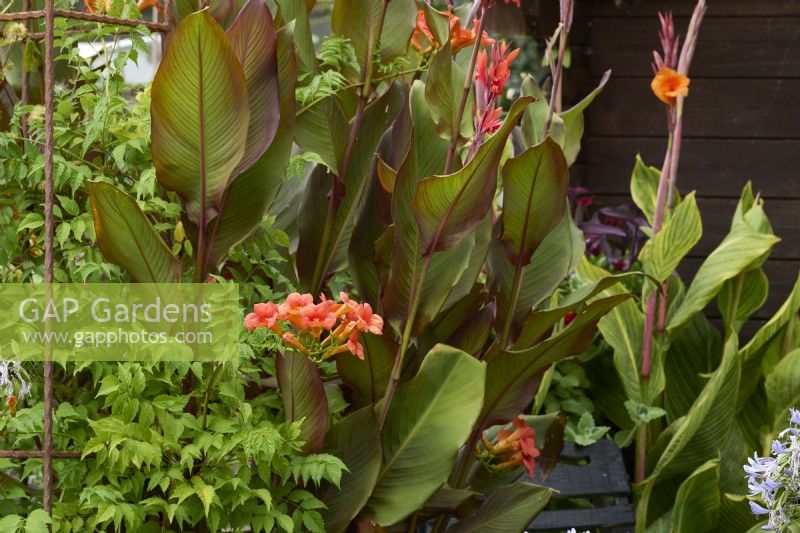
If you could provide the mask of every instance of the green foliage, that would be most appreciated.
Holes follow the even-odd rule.
[[[635,434],[647,434],[646,477],[638,484],[637,529],[717,531],[725,523],[725,531],[749,531],[756,521],[741,504],[747,491],[740,469],[748,456],[771,442],[790,405],[795,403],[793,354],[798,345],[793,326],[797,309],[797,286],[778,313],[744,347],[740,347],[738,334],[751,315],[763,305],[769,285],[761,267],[778,239],[773,233],[761,201],[747,184],[742,193],[729,233],[702,264],[687,288],[674,271],[701,236],[700,216],[692,192],[679,200],[659,232],[646,243],[640,255],[642,270],[654,280],[667,284],[663,333],[657,333],[652,346],[650,374],[646,378],[641,375],[645,302],[652,290],[662,295],[660,288],[647,281],[642,288],[642,300],[622,303],[600,320],[599,330],[613,353],[615,376],[603,379],[603,386],[592,393],[617,398],[615,402],[595,400],[603,414],[621,429],[614,437],[624,447],[632,442]],[[659,173],[637,158],[631,182],[632,197],[649,219],[653,217]],[[703,315],[704,308],[714,300],[723,318],[723,339]],[[578,267],[578,276],[590,283],[608,274],[586,260]],[[603,291],[605,295],[617,294],[615,287]],[[733,511],[740,519],[728,519]],[[568,428],[567,436],[578,432]],[[586,417],[587,434],[591,419]]]
[[[620,284],[623,278],[595,271],[587,288],[556,295],[583,255],[583,237],[565,209],[569,166],[578,152],[583,111],[606,82],[576,107],[556,116],[552,139],[543,137],[542,100],[524,95],[496,117],[496,129],[473,124],[474,94],[462,95],[471,46],[452,54],[445,16],[426,7],[439,39],[430,54],[410,46],[418,8],[413,0],[335,0],[331,17],[332,35],[314,47],[306,0],[278,0],[274,13],[258,0],[247,0],[236,19],[221,2],[193,14],[190,2],[177,3],[178,18],[152,86],[139,91],[135,106],[126,98],[119,70],[135,53],[117,57],[101,75],[69,51],[70,37],[59,42],[81,83],[57,93],[57,205],[59,253],[89,245],[74,268],[69,256],[59,258],[58,280],[238,282],[246,305],[281,298],[300,287],[313,295],[352,292],[387,319],[382,335],[363,340],[364,360],[343,352],[322,363],[284,349],[280,330],[243,334],[238,360],[229,363],[69,364],[57,370],[55,447],[82,450],[81,460],[57,462],[53,527],[62,532],[93,530],[339,531],[373,522],[381,527],[407,527],[417,518],[457,530],[520,531],[548,504],[550,490],[514,480],[523,467],[518,453],[501,464],[499,454],[486,462],[475,455],[480,442],[503,438],[499,428],[526,426],[525,444],[541,448],[545,468],[552,468],[563,443],[563,416],[523,417],[536,397],[542,374],[555,364],[585,351],[595,338],[599,321],[622,305],[637,305]],[[1,279],[40,280],[40,262],[16,258],[41,249],[41,109],[20,109],[10,135],[0,136],[0,147],[22,163],[4,168],[3,195],[19,207],[1,214],[16,221],[13,250]],[[0,503],[22,519],[8,518],[10,529],[36,524],[41,461],[3,462],[14,488]],[[31,400],[12,418],[0,418],[3,445],[31,450],[41,429],[42,403]],[[582,444],[600,437],[589,413],[574,409],[570,435]],[[510,139],[522,119],[524,149],[516,151]],[[32,135],[20,140],[22,113],[27,113]]]
[[[149,149],[150,125],[150,92],[148,88],[135,92],[132,100],[122,77],[123,65],[149,50],[145,44],[146,30],[137,29],[130,35],[132,46],[128,51],[118,50],[113,60],[93,69],[90,59],[80,57],[77,45],[80,36],[69,35],[59,38],[56,45],[63,53],[60,58],[68,68],[68,84],[57,84],[55,95],[54,129],[55,133],[54,176],[56,203],[54,207],[56,252],[55,279],[60,282],[117,281],[127,278],[117,267],[105,261],[92,243],[96,240],[95,229],[88,206],[87,184],[90,179],[116,185],[137,199],[140,209],[152,220],[159,232],[174,228],[179,206],[155,187],[155,176]],[[40,148],[43,138],[43,109],[40,105],[17,106],[9,131],[0,134],[0,215],[0,282],[33,282],[42,280],[43,218],[40,207],[43,202],[43,173],[44,159]],[[101,26],[82,38],[90,40],[108,35],[109,27]],[[28,137],[22,137],[23,116],[27,119]],[[119,37],[119,30],[112,30],[111,35]]]

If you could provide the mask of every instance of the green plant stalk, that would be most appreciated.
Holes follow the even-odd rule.
[[[652,353],[652,345],[656,319],[656,298],[659,293],[663,294],[661,289],[656,288],[649,294],[646,303],[644,327],[642,346],[642,358],[641,377],[643,381],[649,379]],[[661,229],[668,192],[669,180],[673,146],[673,129],[670,127],[666,154],[659,180],[653,224],[653,236]],[[635,440],[636,453],[635,474],[635,482],[642,482],[646,476],[647,427],[643,424],[636,431]],[[666,313],[666,299],[661,297],[664,307],[664,320]],[[663,332],[663,323],[658,330]],[[668,113],[668,118],[671,117],[671,109]],[[670,126],[675,122],[669,120]],[[660,320],[663,313],[659,313]]]
[[[666,202],[668,195],[669,179],[672,160],[673,144],[673,131],[670,130],[667,146],[667,152],[659,180],[653,224],[653,235],[657,234],[662,227]],[[649,379],[653,332],[655,325],[656,299],[657,291],[652,291],[648,297],[646,307],[645,326],[642,349],[642,362],[641,375],[643,379]]]
[[[449,174],[452,170],[452,166],[458,145],[458,141],[460,134],[461,125],[467,102],[473,83],[474,74],[483,36],[483,32],[485,17],[487,11],[486,7],[482,4],[476,35],[476,40],[473,50],[464,84],[457,114],[456,114],[451,133],[451,138],[445,165],[444,174]]]
[[[730,323],[729,327],[726,327],[725,337],[726,341],[730,334],[736,330],[736,321],[737,313],[743,287],[745,272],[741,272],[735,278],[736,282],[732,301],[731,310]]]
[[[213,373],[210,377],[204,393],[203,403],[201,411],[202,427],[203,431],[207,429],[207,417],[208,405],[212,391],[216,385],[222,373],[225,364],[220,363],[215,366]]]
[[[424,262],[418,280],[414,285],[408,317],[406,319],[400,345],[396,354],[389,382],[383,400],[379,421],[379,428],[383,428],[389,408],[400,379],[405,353],[410,343],[411,335],[419,305],[418,293],[423,285],[429,269],[433,254],[444,227],[444,220],[440,225],[429,247],[430,252],[426,253]],[[479,49],[482,40],[486,9],[482,6],[476,34],[476,40],[467,74],[457,115],[456,115],[450,144],[445,165],[444,174],[449,174],[451,171],[461,124],[469,93],[472,87]]]
[[[636,483],[641,483],[646,477],[646,461],[647,439],[647,423],[640,422],[638,427],[636,428],[635,449],[636,456],[635,477]]]
[[[410,343],[411,335],[419,305],[418,291],[423,285],[430,265],[433,252],[432,252],[426,256],[418,280],[414,285],[411,297],[411,305],[408,316],[406,319],[400,345],[396,354],[395,359],[388,384],[383,398],[378,427],[382,429],[384,425],[392,399],[400,380],[405,353]],[[439,240],[437,234],[434,244]]]
[[[381,7],[378,26],[376,32],[370,36],[362,75],[360,96],[344,155],[339,170],[339,176],[332,174],[328,213],[327,213],[321,241],[320,251],[335,248],[338,240],[329,243],[336,215],[336,180],[345,176],[348,170],[354,147],[360,130],[367,101],[371,93],[372,88],[373,64],[373,56],[376,46],[380,46],[382,33],[390,0],[384,0]],[[330,263],[331,255],[324,253],[318,255],[310,287],[312,293],[317,293],[321,288],[324,277]]]

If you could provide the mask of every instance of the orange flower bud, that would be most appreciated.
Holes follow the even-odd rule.
[[[10,416],[15,417],[17,410],[17,397],[14,395],[9,395],[6,399],[6,405],[8,409]]]

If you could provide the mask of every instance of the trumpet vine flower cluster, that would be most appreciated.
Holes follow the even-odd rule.
[[[536,431],[528,425],[524,419],[519,417],[512,421],[513,430],[506,429],[500,430],[491,442],[484,434],[482,438],[483,449],[477,449],[477,456],[485,466],[491,470],[496,471],[510,470],[523,465],[529,476],[533,477],[536,459],[541,455],[536,446]]]
[[[772,442],[770,456],[759,457],[756,453],[743,468],[748,477],[748,486],[751,498],[750,505],[753,514],[767,517],[768,523],[761,529],[783,531],[791,524],[797,524],[800,519],[800,410],[791,409],[789,427],[780,433],[777,439]]]
[[[21,365],[18,361],[13,361],[0,360],[0,390],[5,397],[3,404],[12,417],[16,415],[18,402],[30,394],[31,384],[27,379],[27,375]],[[2,406],[0,406],[0,416],[3,413]]]
[[[277,304],[270,302],[255,304],[253,312],[245,316],[244,325],[250,331],[260,328],[267,328],[279,335],[286,347],[304,354],[313,360],[319,362],[343,353],[348,352],[364,360],[364,350],[360,340],[360,335],[366,333],[381,335],[383,330],[383,319],[373,311],[369,303],[360,303],[350,298],[347,293],[341,292],[339,302],[329,299],[321,294],[319,303],[315,303],[312,294],[291,293],[284,302]]]

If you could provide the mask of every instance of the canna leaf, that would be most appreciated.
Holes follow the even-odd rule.
[[[720,459],[713,459],[700,466],[681,484],[676,496],[674,509],[672,513],[672,523],[675,531],[711,532],[718,531],[720,507],[720,491],[719,487],[720,475]]]
[[[277,35],[269,9],[263,0],[248,0],[227,32],[228,39],[239,61],[245,78],[250,118],[243,158],[233,172],[234,176],[248,169],[260,158],[272,141],[277,131],[280,117],[280,98],[278,82],[276,45]]]
[[[243,158],[250,115],[244,75],[238,60],[223,31],[206,10],[187,16],[174,31],[152,85],[152,154],[158,180],[164,188],[176,192],[184,202],[189,220],[196,224],[209,220],[217,215],[222,197],[230,181],[231,174]]]
[[[291,155],[294,125],[295,105],[295,82],[297,74],[297,65],[292,38],[292,27],[281,29],[277,37],[276,55],[278,59],[279,119],[277,130],[269,146],[260,158],[248,169],[239,174],[232,182],[221,205],[219,217],[211,222],[210,252],[209,265],[217,265],[229,250],[249,236],[261,223],[266,211],[273,202],[285,177],[285,169]]]
[[[464,112],[460,118],[461,122],[456,129],[455,122],[459,119],[458,112],[463,93],[463,87],[466,76],[465,70],[454,60],[450,43],[448,40],[435,54],[431,62],[426,83],[425,95],[429,107],[429,111],[437,125],[437,131],[443,138],[449,140],[455,130],[461,138],[468,139],[472,134],[472,114]],[[474,94],[470,93],[465,109],[470,110],[473,106]]]
[[[737,353],[738,337],[733,333],[726,342],[722,361],[686,415],[676,421],[665,430],[661,440],[651,452],[651,457],[655,458],[655,464],[650,470],[650,475],[641,485],[640,503],[637,507],[637,523],[645,527],[657,518],[650,512],[651,498],[663,501],[674,501],[676,494],[674,480],[684,478],[712,457],[718,456],[734,424],[741,371],[741,365]]]
[[[104,257],[127,271],[135,281],[143,283],[164,283],[180,281],[181,271],[181,264],[174,256],[142,212],[135,200],[110,184],[101,182],[89,182],[89,192],[98,246]]]
[[[519,292],[514,292],[515,266],[509,261],[506,248],[498,242],[493,243],[490,253],[488,266],[498,302],[498,316],[502,325],[510,318],[516,322],[551,295],[558,286],[582,258],[585,245],[583,235],[574,222],[570,213],[564,213],[559,223],[552,232],[547,235],[531,257],[530,264],[522,266]]]
[[[399,386],[389,409],[382,436],[383,462],[376,486],[367,505],[368,512],[376,524],[385,526],[397,523],[422,506],[445,482],[454,464],[458,450],[467,438],[481,407],[485,366],[470,355],[445,345],[437,345],[426,356],[417,375],[411,380]],[[465,396],[464,391],[473,391]]]
[[[397,348],[396,344],[389,335],[368,335],[361,337],[365,355],[363,360],[352,356],[348,353],[338,356],[336,360],[337,370],[340,377],[353,391],[352,403],[358,407],[377,403],[382,397],[388,384]]]
[[[667,331],[672,334],[686,323],[696,313],[701,311],[721,289],[724,282],[740,274],[762,258],[780,239],[773,235],[759,232],[746,225],[740,225],[729,233],[718,247],[708,256],[699,269],[687,291],[684,299],[668,324]]]
[[[299,223],[300,242],[297,254],[297,268],[300,281],[312,292],[316,292],[330,273],[340,268],[347,258],[347,251],[351,236],[367,195],[376,150],[382,138],[400,110],[404,99],[403,90],[394,83],[384,94],[366,107],[356,143],[353,148],[348,167],[342,176],[336,178],[317,174],[307,189],[302,210],[308,215],[300,218]],[[331,185],[334,179],[340,180],[345,189],[340,198],[330,201]]]
[[[596,300],[590,304],[562,331],[550,338],[530,348],[520,350],[502,351],[488,362],[484,403],[478,424],[482,428],[497,424],[507,423],[519,414],[530,403],[536,392],[543,371],[549,366],[564,358],[579,354],[585,350],[595,338],[597,321],[616,306],[630,298],[630,294],[621,294]]]
[[[295,23],[292,27],[296,46],[299,70],[304,73],[309,73],[316,74],[319,70],[313,38],[313,34],[310,25],[310,18],[308,15],[311,9],[305,0],[276,0],[279,9],[278,18],[285,24]]]
[[[381,19],[381,13],[387,0],[335,0],[331,17],[331,28],[334,34],[349,38],[356,52],[357,57],[363,68],[367,61],[372,62],[374,53],[379,52],[382,62],[406,55],[411,35],[415,26],[417,9],[414,0],[391,0],[386,8],[385,23]],[[375,43],[380,33],[380,43]]]
[[[531,257],[540,244],[561,222],[565,212],[569,173],[562,149],[549,137],[541,143],[528,149],[518,156],[507,161],[503,168],[503,185],[504,189],[502,223],[503,231],[501,240],[506,247],[510,261],[520,267],[530,263]]]
[[[568,165],[571,166],[576,160],[579,153],[584,131],[584,118],[583,114],[586,109],[602,91],[609,80],[611,75],[611,70],[604,71],[604,73],[597,87],[593,90],[579,102],[571,108],[560,113],[560,116],[564,124],[565,133],[564,144],[562,145]]]
[[[287,352],[276,357],[276,375],[287,420],[292,421],[303,420],[301,428],[301,436],[305,443],[303,450],[307,453],[319,453],[323,448],[328,422],[328,406],[324,388],[319,372],[318,367],[305,356],[295,352]]]
[[[666,281],[675,270],[682,260],[699,241],[702,235],[702,223],[694,193],[689,193],[675,209],[672,215],[658,233],[645,243],[639,257],[643,264],[645,273],[661,282]]]
[[[401,329],[412,307],[416,306],[414,332],[420,332],[445,307],[470,290],[485,257],[491,232],[491,221],[487,219],[477,228],[475,233],[454,249],[436,253],[431,257],[427,275],[422,279],[424,245],[417,225],[413,203],[414,194],[420,181],[424,178],[441,171],[445,165],[448,144],[438,136],[424,97],[424,84],[416,81],[411,90],[408,113],[400,118],[411,124],[406,141],[409,147],[397,174],[391,201],[392,219],[394,223],[394,239],[389,278],[383,296],[383,306],[386,319],[397,328]]]
[[[523,482],[517,482],[512,484],[500,486],[491,492],[486,500],[476,513],[453,524],[447,529],[447,533],[467,533],[471,532],[492,533],[504,533],[512,531],[523,531],[530,525],[533,520],[548,504],[553,490],[545,487]]]
[[[340,487],[331,487],[324,498],[327,508],[321,511],[327,531],[336,532],[345,531],[352,520],[368,500],[377,479],[381,466],[381,442],[377,418],[372,407],[369,406],[354,412],[341,420],[331,428],[329,448],[347,467],[348,471],[343,474]]]
[[[533,101],[532,97],[522,97],[515,102],[499,130],[478,149],[474,157],[460,170],[454,174],[433,176],[422,180],[417,186],[412,205],[422,238],[426,255],[439,251],[453,248],[471,233],[488,212],[495,193],[497,177],[497,168],[505,147],[507,139],[527,106]]]
[[[630,187],[632,199],[637,206],[644,214],[651,226],[654,224],[654,216],[657,199],[657,191],[661,173],[660,170],[645,164],[640,155],[637,154],[634,167],[632,173]]]

